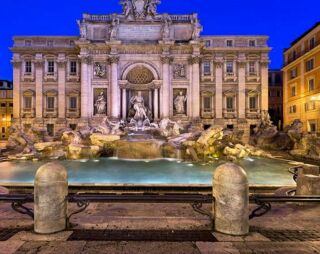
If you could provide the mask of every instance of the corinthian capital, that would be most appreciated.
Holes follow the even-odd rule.
[[[22,62],[20,59],[13,59],[12,58],[11,63],[14,67],[20,67]]]
[[[171,64],[174,59],[173,57],[169,56],[161,56],[161,62],[164,64]]]
[[[117,55],[112,55],[114,56],[110,56],[108,59],[108,62],[111,64],[115,64],[113,63],[117,64],[119,61],[120,57]]]
[[[79,57],[81,61],[81,63],[90,64],[92,59],[91,58],[89,55],[79,55]]]
[[[201,61],[201,57],[199,56],[191,56],[189,59],[189,64],[199,64]]]

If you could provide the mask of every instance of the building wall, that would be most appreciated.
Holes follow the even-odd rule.
[[[13,99],[12,82],[6,81],[0,81],[0,140],[7,140],[9,136],[9,129],[11,125],[13,114]]]
[[[279,70],[270,70],[269,73],[269,112],[271,119],[273,122],[273,124],[277,126],[279,130],[281,130],[283,126],[283,83],[282,72]]]
[[[285,52],[285,59],[286,65],[283,69],[284,75],[284,121],[285,125],[291,124],[296,119],[303,121],[303,128],[305,132],[320,132],[320,24],[316,26]],[[307,62],[313,59],[313,68],[307,69]],[[313,47],[310,47],[310,42],[314,37],[314,43]],[[313,85],[310,85],[310,80],[313,80]],[[293,75],[295,71],[297,75]]]

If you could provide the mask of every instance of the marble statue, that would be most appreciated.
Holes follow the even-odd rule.
[[[154,16],[157,14],[157,5],[161,2],[158,0],[149,0],[146,6],[147,15]]]
[[[106,114],[106,105],[107,103],[105,97],[104,92],[101,92],[98,97],[95,103],[96,113],[96,114],[100,115],[102,114]]]
[[[193,19],[192,24],[193,22],[193,27],[192,40],[196,40],[200,38],[200,34],[202,30],[202,28],[197,17],[195,16]]]
[[[142,96],[141,97],[141,93],[139,90],[138,95],[134,96],[130,99],[130,102],[133,107],[133,108],[135,111],[135,115],[133,119],[137,121],[140,120],[144,121],[142,120],[148,119],[147,114],[147,110],[144,104],[144,100]]]
[[[166,41],[170,39],[170,30],[171,20],[169,15],[164,15],[164,19],[163,17],[164,23],[162,29],[162,37],[163,41]]]
[[[95,63],[94,72],[94,76],[102,78],[105,77],[106,73],[106,66],[99,63]]]
[[[133,5],[131,0],[125,0],[120,3],[123,5],[123,14],[126,18],[130,15],[132,15],[134,10]]]
[[[110,40],[113,41],[117,39],[117,38],[119,27],[120,22],[119,18],[115,17],[112,20],[110,34]]]
[[[80,29],[80,37],[83,39],[85,39],[87,35],[87,28],[85,24],[82,24],[82,22],[78,20],[77,22]]]
[[[186,113],[185,108],[185,102],[187,101],[187,97],[184,95],[182,91],[180,91],[178,96],[175,98],[174,103],[175,109],[177,114],[184,114]]]

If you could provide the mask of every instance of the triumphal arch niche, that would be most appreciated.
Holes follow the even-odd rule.
[[[200,88],[199,65],[201,44],[200,39],[201,26],[199,22],[197,14],[181,15],[157,14],[157,7],[160,1],[156,0],[122,0],[123,14],[97,15],[84,14],[82,20],[78,22],[81,36],[77,43],[80,49],[80,56],[82,60],[82,91],[81,112],[85,115],[87,111],[88,119],[107,116],[116,119],[122,119],[130,122],[137,114],[137,104],[149,120],[154,121],[164,118],[180,117],[189,120],[200,117]],[[93,106],[93,110],[88,109],[88,104]],[[93,66],[93,72],[90,71],[91,65]]]

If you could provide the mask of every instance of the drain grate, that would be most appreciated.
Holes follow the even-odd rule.
[[[216,242],[217,240],[210,231],[184,231],[156,230],[158,231],[150,230],[89,230],[74,230],[68,241],[159,241],[176,242],[195,241]]]
[[[272,230],[258,229],[254,231],[257,232],[268,238],[272,241],[276,242],[293,241],[320,241],[320,231],[310,230]]]
[[[0,228],[0,241],[7,241],[9,239],[13,236],[21,231],[24,231],[28,229],[25,228]]]

